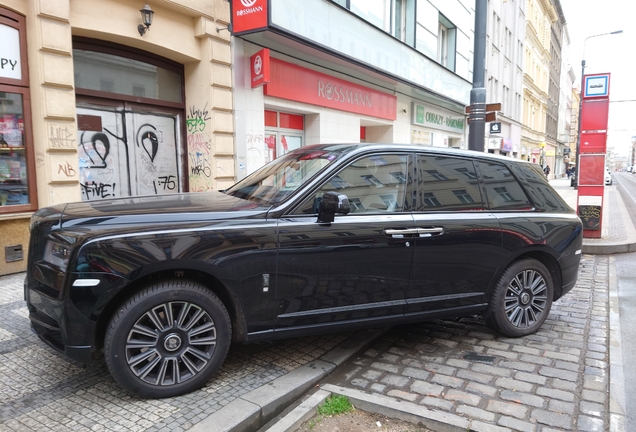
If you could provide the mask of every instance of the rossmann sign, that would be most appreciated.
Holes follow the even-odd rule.
[[[239,35],[249,33],[266,29],[268,25],[268,0],[232,0],[231,5],[232,35]]]
[[[397,102],[396,96],[372,89],[275,58],[270,58],[270,82],[264,86],[264,95],[330,108],[338,110],[391,120],[396,120]]]

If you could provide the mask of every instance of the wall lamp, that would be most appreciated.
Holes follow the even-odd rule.
[[[144,7],[140,10],[143,24],[138,24],[138,30],[141,36],[143,36],[147,30],[148,32],[150,25],[151,27],[154,12],[146,2]]]

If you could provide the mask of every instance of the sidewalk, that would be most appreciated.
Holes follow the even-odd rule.
[[[601,239],[583,239],[583,254],[610,254],[630,252],[636,251],[636,231],[628,213],[622,198],[615,186],[606,186],[603,204],[602,227]],[[570,186],[570,180],[566,178],[550,180],[550,183],[566,202],[573,208],[577,209],[577,190]]]

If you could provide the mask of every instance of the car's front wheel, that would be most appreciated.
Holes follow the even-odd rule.
[[[229,349],[231,334],[230,318],[226,308],[218,297],[201,285],[185,281],[168,281],[149,286],[138,293],[124,303],[110,321],[105,337],[104,346],[105,359],[111,374],[120,385],[138,396],[149,398],[161,398],[181,395],[202,387],[221,366]]]
[[[547,268],[538,260],[527,258],[515,262],[508,267],[498,282],[492,294],[486,316],[488,322],[497,330],[507,336],[514,337],[519,337],[535,333],[546,319],[551,307],[554,291],[552,278]]]

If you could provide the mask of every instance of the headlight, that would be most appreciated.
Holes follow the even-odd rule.
[[[71,251],[69,247],[49,240],[46,245],[43,258],[47,262],[64,269],[66,268],[68,264]]]

